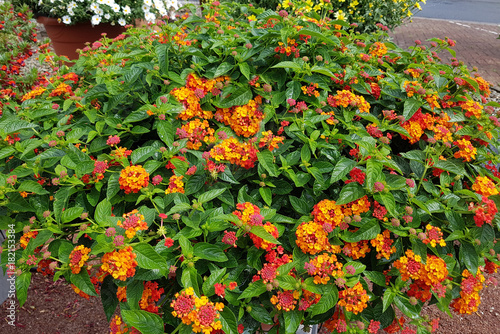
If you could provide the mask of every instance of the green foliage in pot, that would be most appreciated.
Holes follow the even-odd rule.
[[[498,259],[498,155],[490,149],[497,147],[498,119],[493,115],[495,103],[486,103],[490,85],[460,63],[442,64],[436,52],[452,52],[453,41],[433,40],[430,50],[416,43],[408,52],[393,44],[382,29],[371,35],[353,32],[344,21],[331,21],[312,12],[302,15],[214,2],[198,17],[194,10],[174,23],[164,23],[151,30],[128,29],[127,38],[103,39],[85,51],[72,68],[62,67],[57,75],[25,95],[21,104],[5,106],[0,121],[0,198],[0,226],[20,241],[15,249],[18,299],[24,304],[32,268],[67,280],[81,296],[100,296],[114,334],[132,328],[144,333],[254,333],[264,324],[272,325],[271,333],[295,333],[299,325],[322,324],[332,332],[375,333],[381,327],[396,332],[402,323],[395,318],[396,309],[409,317],[406,332],[430,333],[438,323],[419,315],[425,302],[434,303],[444,312],[475,313],[487,274],[496,270]],[[118,306],[121,316],[113,316]]]

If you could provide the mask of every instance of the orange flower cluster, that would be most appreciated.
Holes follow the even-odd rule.
[[[49,96],[53,97],[57,96],[66,95],[73,95],[71,86],[65,83],[60,83],[54,90],[53,89],[49,95]]]
[[[472,186],[472,190],[481,195],[486,197],[494,195],[496,195],[499,193],[497,189],[496,190],[496,186],[492,180],[485,176],[478,176]]]
[[[310,276],[314,276],[314,284],[327,284],[330,279],[330,276],[337,277],[342,277],[344,274],[342,270],[343,264],[337,261],[337,257],[335,254],[323,253],[313,258],[310,262],[305,263],[305,268]]]
[[[302,86],[301,89],[304,95],[319,97],[320,95],[319,91],[316,90],[317,87],[318,89],[318,84],[316,83],[312,84],[312,83],[308,86]]]
[[[368,212],[370,208],[371,204],[366,195],[361,198],[355,201],[346,204],[342,206],[343,212],[345,216],[360,215],[363,213]]]
[[[144,288],[141,299],[140,298],[139,305],[140,309],[153,313],[158,314],[159,309],[156,302],[161,298],[161,294],[165,291],[163,288],[158,289],[158,282],[146,281],[148,282],[144,282]]]
[[[372,56],[379,58],[383,56],[387,53],[387,48],[385,44],[380,42],[376,42],[370,47],[369,51]]]
[[[121,317],[117,315],[115,315],[113,319],[111,321],[109,326],[110,328],[110,334],[123,334],[127,333],[128,334],[140,334],[140,332],[134,328],[133,327],[131,328],[126,325],[123,321]]]
[[[219,144],[213,147],[210,152],[210,156],[217,161],[225,160],[242,167],[246,169],[253,168],[255,163],[258,159],[257,156],[258,150],[253,147],[250,143],[240,143],[235,137],[231,137],[224,140]]]
[[[201,120],[197,118],[183,125],[177,129],[177,134],[180,139],[188,138],[187,147],[188,149],[197,150],[201,147],[203,142],[207,144],[215,143],[216,139],[214,136],[215,130],[209,126],[208,120]]]
[[[473,312],[477,312],[479,306],[481,302],[479,294],[479,291],[482,290],[485,279],[481,272],[478,270],[475,277],[466,269],[462,273],[462,280],[461,285],[460,298],[454,299],[450,305],[457,313],[462,314],[472,314]]]
[[[38,231],[28,231],[28,232],[23,234],[20,239],[20,244],[23,249],[27,249],[26,248],[30,240],[36,238]]]
[[[128,213],[123,215],[124,222],[118,221],[116,225],[126,230],[126,236],[131,239],[135,236],[137,231],[142,230],[147,230],[148,226],[144,219],[144,215],[138,214],[138,210],[134,209],[134,210]]]
[[[37,96],[39,96],[45,92],[46,90],[46,88],[42,87],[38,87],[23,95],[21,101],[32,99]]]
[[[179,176],[173,175],[169,178],[169,185],[167,189],[165,190],[165,194],[178,193],[184,193],[185,191],[184,187],[184,183],[182,180],[184,176],[183,175]]]
[[[367,306],[367,301],[370,299],[366,291],[363,287],[359,281],[351,288],[347,288],[339,292],[339,296],[338,305],[345,307],[346,311],[351,312],[357,314],[363,311]]]
[[[271,152],[275,149],[279,148],[278,144],[283,144],[285,137],[281,136],[277,136],[273,135],[272,131],[268,130],[267,132],[262,132],[262,136],[263,136],[259,141],[259,148],[261,148],[267,146],[267,147]]]
[[[407,295],[415,297],[424,302],[432,298],[431,289],[446,289],[441,283],[447,278],[448,273],[445,261],[441,258],[434,255],[427,255],[427,264],[423,264],[420,256],[414,254],[412,250],[408,249],[405,256],[400,257],[397,261],[394,262],[394,267],[400,271],[402,281],[413,280],[413,283]]]
[[[88,300],[90,299],[90,295],[89,295],[86,293],[80,290],[79,288],[72,284],[70,284],[71,287],[75,293],[79,295],[79,296]]]
[[[345,243],[342,249],[342,253],[347,256],[352,258],[354,260],[365,257],[367,253],[371,250],[368,243],[368,240],[363,240],[358,242],[352,243]]]
[[[463,158],[463,160],[468,162],[475,159],[476,154],[477,150],[468,139],[460,139],[454,142],[454,143],[459,149],[459,151],[455,152],[454,155],[455,158]]]
[[[472,100],[468,100],[462,104],[461,105],[462,110],[465,111],[465,116],[468,117],[474,116],[478,119],[480,118],[482,114],[483,106],[477,102]]]
[[[423,114],[420,109],[407,121],[401,124],[405,130],[409,133],[410,137],[409,138],[410,143],[413,144],[419,141],[425,130],[432,130],[435,120],[433,116],[429,114]]]
[[[177,117],[183,120],[186,120],[197,117],[204,119],[213,119],[213,112],[202,110],[200,101],[205,95],[213,90],[218,81],[223,81],[227,78],[223,77],[215,79],[208,80],[204,78],[200,78],[195,74],[190,74],[186,80],[186,86],[174,89],[169,93],[172,95],[180,102],[184,104],[184,110]]]
[[[274,50],[276,53],[285,54],[289,56],[293,53],[295,58],[298,58],[300,52],[298,46],[295,39],[292,39],[288,37],[286,45],[282,42],[278,42],[278,46]]]
[[[343,90],[341,91],[337,91],[337,94],[333,96],[329,95],[327,99],[329,105],[334,108],[341,106],[345,108],[349,106],[358,108],[360,113],[370,113],[370,104],[365,100],[363,96],[359,96],[347,90]]]
[[[215,119],[231,127],[232,130],[239,136],[250,137],[256,135],[259,129],[261,121],[264,119],[264,114],[259,109],[259,107],[262,102],[262,98],[258,96],[251,100],[245,105],[222,109],[218,108],[215,115]]]
[[[396,252],[396,248],[392,245],[394,241],[390,237],[390,232],[389,230],[385,230],[382,234],[378,234],[375,239],[371,239],[371,245],[376,248],[377,254],[377,259],[379,259],[383,257],[387,259],[389,259],[391,255],[392,254]]]
[[[125,193],[128,194],[132,192],[135,193],[139,192],[140,190],[148,185],[149,181],[149,173],[140,165],[134,165],[127,167],[121,171],[119,181],[120,189],[125,190]]]
[[[426,239],[422,240],[424,244],[429,244],[433,247],[434,247],[438,244],[443,247],[445,247],[446,243],[443,238],[443,234],[440,228],[427,224],[426,229]]]
[[[277,310],[282,310],[287,312],[295,309],[295,307],[297,303],[297,301],[300,297],[300,292],[295,290],[286,290],[284,291],[278,291],[277,294],[272,296],[270,300],[273,305],[276,305]]]
[[[313,255],[319,253],[323,251],[331,251],[332,246],[329,242],[328,237],[328,233],[325,231],[320,223],[316,221],[311,221],[307,222],[302,222],[298,227],[296,231],[296,243],[299,248],[305,253]]]
[[[232,212],[240,219],[242,226],[263,226],[265,230],[275,238],[279,236],[277,227],[271,223],[267,222],[263,225],[263,217],[260,213],[260,209],[255,205],[249,202],[243,203],[238,203],[236,207],[238,209]],[[270,252],[276,245],[271,242],[267,241],[256,235],[250,232],[250,237],[256,247]]]
[[[403,85],[408,97],[412,97],[413,95],[417,93],[418,95],[418,91],[422,89],[423,88],[421,84],[417,81],[404,81]]]
[[[77,274],[80,273],[81,269],[89,258],[89,255],[88,255],[91,251],[91,249],[86,247],[82,245],[77,245],[71,252],[69,256],[69,261],[70,261],[69,265],[73,274]]]
[[[340,225],[344,218],[344,214],[341,206],[337,205],[335,201],[325,199],[314,205],[312,213],[313,218],[316,223],[321,224],[326,231],[330,231]]]
[[[101,260],[102,264],[100,268],[103,272],[110,274],[116,279],[124,281],[129,277],[135,276],[135,267],[137,266],[136,255],[132,250],[132,246],[128,246],[122,249],[104,254]]]
[[[211,303],[205,295],[200,298],[195,296],[193,288],[189,287],[180,293],[176,293],[175,297],[170,305],[173,309],[172,314],[173,316],[181,319],[184,324],[193,326],[192,327],[193,332],[198,333],[209,334],[222,328],[219,312],[223,310],[225,304],[221,303]]]

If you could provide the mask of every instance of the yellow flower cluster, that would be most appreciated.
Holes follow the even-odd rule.
[[[179,176],[173,175],[169,178],[169,185],[167,189],[165,190],[165,194],[178,193],[184,193],[185,191],[184,187],[184,183],[182,180],[184,176],[183,175]]]
[[[466,269],[462,273],[463,278],[461,285],[460,298],[454,299],[450,305],[457,313],[464,314],[471,314],[477,311],[479,306],[481,302],[479,294],[479,291],[482,290],[485,279],[481,272],[478,270],[475,277]]]
[[[343,90],[341,91],[337,91],[336,95],[328,97],[328,102],[333,108],[341,106],[345,108],[350,106],[353,107],[357,107],[360,113],[370,113],[370,104],[365,100],[363,96],[357,95],[352,92],[348,90]]]
[[[390,237],[390,232],[389,230],[385,230],[382,234],[378,234],[375,239],[371,239],[371,245],[376,248],[377,253],[377,259],[379,259],[383,257],[387,259],[389,259],[391,255],[392,254],[396,252],[396,248],[392,245],[394,241]]]
[[[140,165],[135,165],[133,166],[129,166],[121,171],[119,181],[120,189],[125,190],[126,194],[139,192],[142,188],[146,187],[149,183],[149,173]]]
[[[193,332],[198,333],[209,334],[222,328],[222,324],[220,320],[220,313],[224,307],[224,303],[213,303],[209,301],[208,297],[202,296],[201,298],[195,297],[193,288],[190,287],[176,294],[170,305],[173,308],[172,315],[182,320],[183,323],[187,325],[191,325]]]
[[[387,53],[387,48],[385,44],[380,42],[375,42],[370,48],[370,49],[369,53],[373,56],[379,58],[383,56]]]
[[[257,149],[253,147],[250,143],[240,143],[235,137],[231,137],[224,140],[219,144],[213,147],[210,152],[210,156],[217,161],[228,161],[233,164],[243,167],[247,169],[253,168],[256,161],[258,160],[257,155]]]
[[[142,230],[147,230],[148,227],[146,222],[144,220],[144,215],[138,214],[138,210],[134,209],[134,210],[130,212],[123,215],[124,221],[119,220],[116,225],[126,230],[127,238],[133,238],[136,234],[137,231]]]
[[[260,127],[260,124],[264,117],[264,114],[259,109],[260,104],[262,103],[262,98],[258,95],[256,98],[251,100],[245,105],[230,107],[232,108],[217,109],[215,116],[217,120],[231,127],[235,134],[239,136],[250,137],[256,135]]]
[[[302,222],[298,227],[296,231],[296,243],[299,248],[305,253],[313,255],[319,253],[323,251],[329,251],[332,247],[328,240],[328,236],[327,232],[323,229],[322,225],[316,221],[311,221],[307,222]]]
[[[69,261],[70,261],[69,265],[73,274],[76,274],[80,273],[81,269],[89,258],[89,252],[90,254],[91,249],[86,247],[82,245],[77,245],[71,252],[69,256]]]
[[[351,312],[357,314],[363,311],[367,307],[367,303],[369,299],[369,297],[366,291],[363,287],[359,281],[351,288],[347,288],[339,292],[339,296],[338,305],[345,307],[346,311]]]
[[[100,268],[103,272],[110,274],[113,278],[118,279],[124,281],[129,277],[135,276],[135,267],[137,266],[136,255],[132,250],[132,246],[128,246],[122,249],[104,254],[101,260],[102,264]]]
[[[215,130],[209,126],[208,120],[201,120],[197,118],[183,125],[177,131],[177,135],[178,133],[180,139],[188,138],[187,147],[188,149],[197,150],[202,146],[202,143],[210,144],[215,142],[217,140],[214,136]]]
[[[472,190],[473,190],[479,194],[486,197],[494,195],[496,195],[499,193],[496,187],[496,186],[492,180],[485,176],[478,176],[472,186]]]
[[[341,206],[337,205],[335,201],[324,199],[315,205],[313,209],[312,214],[314,221],[319,223],[322,225],[326,224],[330,224],[332,228],[334,228],[340,225],[344,217],[344,214]]]
[[[46,90],[45,88],[40,86],[27,93],[22,97],[21,101],[23,101],[31,99],[44,93]]]

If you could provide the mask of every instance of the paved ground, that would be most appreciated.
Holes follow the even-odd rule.
[[[390,34],[398,46],[405,48],[415,45],[414,41],[418,39],[425,43],[426,40],[432,38],[443,38],[448,37],[456,42],[454,49],[458,60],[462,60],[471,69],[476,66],[480,75],[492,84],[494,89],[500,91],[500,39],[496,39],[500,36],[500,26],[492,24],[471,23],[469,22],[423,18],[414,17],[412,21],[394,29]],[[451,56],[448,52],[444,52],[440,55],[444,63],[450,61]]]
[[[496,24],[500,24],[500,0],[427,0],[425,4],[422,4],[422,11],[415,13],[416,17],[443,19],[449,19],[463,21],[487,23]]]

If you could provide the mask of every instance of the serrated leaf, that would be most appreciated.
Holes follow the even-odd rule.
[[[70,207],[72,208],[68,208],[62,212],[61,217],[61,222],[64,223],[70,222],[80,217],[84,209],[83,207]]]
[[[418,109],[422,106],[421,102],[414,98],[410,98],[405,100],[404,105],[403,116],[405,120],[409,120]]]
[[[211,200],[216,198],[226,191],[226,188],[220,188],[222,189],[218,189],[210,190],[202,194],[198,197],[198,202],[202,204],[211,201]]]
[[[248,87],[239,87],[236,91],[232,92],[230,96],[227,97],[222,100],[219,106],[221,108],[230,108],[234,106],[238,106],[247,104],[252,98],[253,96],[251,89]]]
[[[267,291],[266,286],[263,282],[264,281],[260,280],[255,282],[249,284],[249,285],[241,294],[238,298],[239,299],[243,299],[258,296],[262,294]]]
[[[266,187],[260,187],[259,190],[259,192],[262,198],[267,205],[270,206],[272,205],[272,192],[270,188]]]
[[[338,298],[338,291],[336,287],[332,285],[330,285],[328,290],[322,295],[320,301],[316,304],[312,306],[309,310],[312,316],[319,314],[322,314],[330,310],[336,305]]]
[[[302,69],[300,65],[294,62],[290,61],[283,61],[271,67],[272,68],[287,68],[292,69],[295,71],[300,72]]]
[[[94,218],[99,225],[107,226],[109,218],[112,214],[112,207],[110,202],[106,199],[102,200],[97,206],[94,214]]]
[[[27,271],[28,272],[24,272],[19,276],[15,279],[16,292],[16,296],[19,303],[19,307],[22,307],[26,301],[27,297],[28,290],[31,280],[31,272]]]
[[[352,182],[345,185],[342,189],[336,202],[337,205],[341,205],[349,203],[361,198],[365,195],[365,191],[363,187],[356,182]]]
[[[371,219],[371,220],[365,223],[355,232],[345,232],[341,237],[344,241],[349,242],[358,242],[362,240],[370,240],[376,237],[380,233],[381,229],[380,225],[378,223],[375,219]]]
[[[274,157],[273,155],[270,151],[266,150],[265,151],[259,152],[257,153],[257,157],[259,162],[269,174],[270,176],[274,177],[278,176],[277,175],[276,165],[274,163]]]
[[[153,155],[155,154],[156,150],[157,149],[151,146],[147,146],[145,147],[140,147],[134,150],[131,154],[131,161],[134,165],[147,159]]]
[[[337,162],[335,166],[333,171],[331,175],[330,183],[332,183],[336,182],[340,180],[348,174],[356,165],[356,161],[343,157]]]
[[[140,243],[133,246],[134,253],[136,254],[136,260],[139,267],[146,269],[159,269],[164,275],[168,270],[169,266],[167,264],[165,259],[157,253],[153,247],[148,244]]]
[[[270,314],[265,307],[262,306],[255,303],[248,305],[252,308],[249,312],[250,316],[256,320],[257,321],[264,324],[270,325],[274,324],[274,322]]]
[[[228,260],[228,259],[224,252],[220,247],[216,245],[203,242],[197,243],[193,246],[194,255],[200,258],[205,259],[210,261],[223,262]]]
[[[98,295],[87,271],[84,267],[80,272],[81,273],[75,274],[71,273],[70,280],[72,284],[85,293],[91,296],[96,296]]]
[[[124,322],[131,327],[135,328],[143,334],[164,334],[164,325],[163,321],[159,315],[149,312],[141,310],[126,310],[122,309],[121,314]]]
[[[280,242],[273,237],[263,226],[252,226],[250,233],[251,233],[263,239],[264,240],[274,244],[280,244]]]

